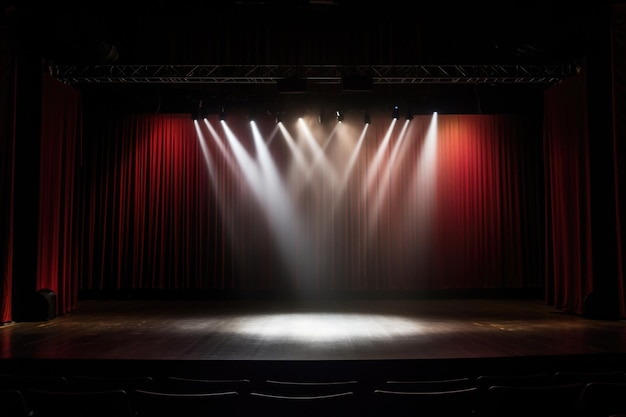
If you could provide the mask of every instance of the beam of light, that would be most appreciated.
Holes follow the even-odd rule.
[[[336,135],[338,130],[341,125],[341,122],[337,122],[337,123],[324,142],[321,148],[322,150],[322,155],[325,155],[326,150],[333,139]],[[314,161],[315,165],[316,161]]]
[[[298,277],[306,283],[311,281],[310,277],[314,274],[315,268],[309,247],[306,240],[307,236],[303,231],[296,212],[293,208],[288,194],[285,189],[280,175],[268,150],[267,146],[255,123],[251,121],[251,125],[257,160],[253,159],[244,148],[225,122],[221,122],[229,145],[242,172],[265,217],[269,221],[282,257],[292,276]]]
[[[307,180],[310,180],[311,175],[317,170],[315,169],[319,164],[320,168],[318,171],[321,171],[332,186],[335,186],[337,182],[337,174],[333,166],[329,162],[324,153],[324,149],[320,147],[304,120],[300,117],[299,121],[306,143],[313,152],[313,160],[310,166],[307,175]]]
[[[418,178],[420,178],[430,186],[429,188],[434,189],[434,184],[436,167],[437,145],[437,136],[438,122],[437,124],[438,116],[435,112],[432,117],[430,126],[426,136],[425,142],[418,162]]]
[[[215,190],[217,191],[217,183],[215,170],[212,159],[211,159],[205,138],[199,123],[196,119],[193,122],[197,135],[199,144],[200,144],[204,159],[209,172],[211,182]]]
[[[250,156],[232,132],[225,121],[221,121],[228,143],[247,182],[257,197],[262,201],[263,199],[263,194],[261,178],[257,164]]]
[[[221,152],[230,170],[238,179],[240,175],[240,171],[237,168],[236,162],[233,159],[233,157],[226,147],[221,137],[217,131],[209,121],[205,117],[204,122],[218,148]]]
[[[409,318],[391,315],[352,313],[353,314],[323,312],[317,313],[310,312],[306,313],[266,314],[247,316],[242,317],[236,325],[232,327],[234,333],[250,336],[256,336],[265,340],[288,341],[294,341],[308,343],[336,343],[343,340],[382,340],[419,334],[425,332],[425,327],[418,322]]]
[[[409,232],[406,235],[411,241],[395,242],[399,246],[419,248],[414,252],[413,263],[418,266],[428,262],[430,255],[432,236],[437,174],[436,170],[437,152],[437,116],[436,112],[432,117],[421,148],[415,163],[414,173],[411,175],[412,179],[405,200],[402,227]]]
[[[267,200],[271,202],[278,198],[278,202],[277,206],[284,206],[285,212],[280,214],[288,215],[291,210],[287,210],[289,207],[288,198],[283,186],[282,181],[271,156],[270,155],[267,146],[262,137],[254,120],[251,124],[251,128],[259,165],[266,186],[268,186],[267,190],[268,196]],[[277,207],[281,213],[283,211],[281,207]]]
[[[339,185],[336,191],[337,197],[335,201],[335,211],[337,208],[338,203],[344,195],[345,190],[348,182],[349,182],[350,176],[359,154],[367,132],[369,124],[365,124],[357,141],[356,146],[352,150],[349,160],[344,171],[343,176]]]
[[[281,131],[280,127],[282,124],[282,122],[279,122],[273,129],[269,136],[268,140],[267,141],[267,147],[269,148],[273,142],[279,131]]]
[[[389,127],[382,141],[381,142],[373,159],[369,166],[363,191],[363,200],[367,200],[369,191],[371,187],[374,180],[378,175],[379,166],[386,151],[397,119],[393,118],[391,122]]]
[[[298,147],[293,138],[282,122],[278,124],[278,126],[288,146],[291,151],[295,161],[295,167],[300,170],[305,174],[308,164],[306,160],[305,156],[300,147]]]
[[[293,157],[290,168],[291,172],[287,177],[289,184],[289,188],[292,192],[292,196],[299,196],[307,184],[304,180],[306,177],[308,169],[308,162],[302,149],[296,142],[293,137],[281,121],[278,126],[290,150]]]
[[[292,273],[301,275],[300,268],[306,271],[312,271],[313,265],[309,257],[310,251],[306,242],[302,227],[288,194],[285,189],[283,182],[259,130],[255,122],[251,122],[251,127],[260,170],[262,185],[258,193],[262,198],[262,202],[267,216],[271,221],[272,229],[276,234],[283,259]]]
[[[430,224],[433,210],[436,178],[437,142],[437,131],[438,127],[437,118],[437,113],[434,113],[432,117],[420,155],[416,165],[416,174],[413,179],[413,183],[412,187],[414,203],[411,208],[416,210],[423,216],[422,223],[425,225]]]
[[[220,185],[206,140],[205,136],[199,123],[194,121],[204,157],[209,171],[211,183],[216,197],[215,201],[223,216],[230,216],[232,211],[232,207],[228,205],[228,199],[224,198]],[[232,157],[232,155],[226,148],[220,136],[211,124],[208,119],[204,118],[204,123],[217,146],[225,161],[228,168],[236,179],[241,180],[241,173]],[[226,231],[228,237],[233,238],[235,226],[231,216],[230,220],[222,223],[225,227]]]
[[[379,182],[380,185],[374,198],[374,206],[369,213],[369,223],[370,231],[374,230],[378,222],[378,218],[382,204],[384,201],[390,186],[392,171],[396,165],[395,166],[395,161],[400,150],[406,142],[404,139],[410,123],[410,120],[406,120],[396,142],[393,147],[388,161],[382,177]]]

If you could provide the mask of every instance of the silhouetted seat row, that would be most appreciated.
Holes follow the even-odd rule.
[[[0,415],[6,417],[25,417],[29,415],[29,411],[24,397],[21,391],[14,389],[0,389]]]
[[[23,393],[29,413],[34,417],[131,417],[135,414],[126,391],[122,390],[92,391],[53,391],[26,389]]]
[[[174,416],[189,417],[224,416],[228,415],[233,417],[246,415],[245,409],[247,405],[242,399],[240,394],[234,391],[230,391],[206,393],[177,393],[137,390],[130,394],[131,401],[136,417],[170,417]]]
[[[27,389],[23,392],[16,390],[0,390],[0,415],[4,417],[172,417],[196,417],[214,415],[228,415],[233,417],[251,415],[251,413],[264,414],[264,410],[271,410],[272,415],[278,417],[296,416],[303,417],[312,416],[337,416],[351,415],[354,411],[357,403],[352,401],[354,393],[349,392],[315,396],[283,396],[251,392],[249,396],[243,397],[235,391],[208,393],[172,393],[138,390],[128,392],[121,390],[97,391],[51,391]]]
[[[251,391],[251,381],[248,379],[206,379],[182,377],[171,376],[167,376],[157,380],[155,384],[161,391],[176,393],[200,393],[224,391],[233,391],[246,394]]]
[[[343,391],[330,394],[276,394],[253,391],[245,395],[232,390],[208,393],[179,393],[143,390],[67,391],[50,391],[33,389],[19,390],[0,389],[0,416],[9,417],[163,417],[168,416],[195,417],[227,413],[232,417],[264,413],[271,410],[272,415],[278,417],[294,416],[303,417],[324,415],[328,417],[354,415],[367,417],[390,416],[400,417],[417,415],[419,410],[428,411],[430,415],[462,417],[466,416],[503,417],[541,416],[550,417],[608,417],[626,414],[626,382],[592,382],[585,384],[549,385],[541,386],[491,386],[484,393],[476,387],[441,391],[409,391],[375,390],[366,395],[358,395],[352,391]]]
[[[274,415],[350,415],[369,416],[390,415],[396,416],[415,415],[416,409],[437,410],[438,415],[501,417],[541,416],[552,417],[607,417],[618,414],[626,414],[626,380],[622,371],[576,372],[498,375],[482,375],[476,378],[467,377],[433,380],[393,379],[364,384],[357,380],[323,381],[286,381],[269,379],[254,383],[249,379],[204,379],[173,376],[154,378],[147,376],[27,376],[1,375],[0,416],[22,416],[25,411],[34,417],[62,415],[66,417],[117,416],[152,417],[178,415],[175,411],[183,407],[187,416],[202,415],[208,406],[215,410],[227,410],[231,416],[246,415],[265,409],[272,409]]]
[[[515,386],[533,386],[562,385],[595,382],[626,382],[626,373],[620,370],[590,372],[570,371],[546,372],[526,374],[516,374],[480,375],[476,377],[461,377],[446,379],[390,379],[377,381],[373,380],[363,381],[355,379],[349,379],[334,381],[288,381],[277,379],[266,379],[259,381],[244,378],[234,379],[218,379],[178,376],[173,375],[154,377],[145,375],[133,376],[73,375],[64,376],[54,375],[28,375],[0,374],[0,389],[34,389],[58,391],[84,391],[121,389],[132,390],[136,389],[194,393],[221,391],[234,391],[245,393],[255,390],[278,394],[302,393],[319,394],[377,389],[403,391],[431,391],[456,390],[476,387],[482,390],[494,385]]]

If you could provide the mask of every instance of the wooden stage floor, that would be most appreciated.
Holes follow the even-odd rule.
[[[5,363],[47,363],[99,361],[188,363],[191,370],[196,363],[275,363],[283,361],[293,363],[327,363],[372,362],[388,363],[427,361],[497,360],[507,358],[539,358],[580,361],[586,358],[606,358],[619,367],[626,349],[626,327],[623,321],[596,320],[563,313],[535,299],[365,299],[292,301],[280,300],[82,300],[77,310],[47,321],[14,323],[0,327],[0,359]]]

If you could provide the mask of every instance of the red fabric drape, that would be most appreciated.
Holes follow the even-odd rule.
[[[125,289],[311,290],[319,291],[541,288],[543,215],[541,180],[541,130],[522,118],[504,115],[417,116],[406,126],[403,118],[391,127],[389,115],[375,115],[361,142],[363,116],[348,118],[335,130],[335,120],[320,125],[317,116],[287,123],[283,132],[268,118],[258,121],[259,137],[255,137],[244,115],[232,114],[226,123],[230,132],[213,116],[195,128],[188,115],[140,115],[118,119],[113,123],[102,120],[87,129],[85,147],[80,266],[81,288],[86,290]],[[307,124],[308,134],[298,123]]]
[[[618,265],[619,314],[621,318],[626,317],[626,289],[624,285],[624,260],[626,256],[626,224],[624,211],[626,207],[626,188],[624,182],[626,175],[626,90],[626,4],[622,2],[613,5],[611,38],[612,42],[611,49],[613,69],[613,89],[614,151],[615,159],[616,207],[618,229],[617,233],[618,255],[617,259]]]
[[[77,172],[80,166],[81,112],[81,96],[79,92],[44,74],[42,88],[42,117],[39,206],[37,289],[47,288],[55,292],[57,300],[57,314],[63,314],[74,309],[77,301],[78,278],[77,274],[78,256],[76,244],[77,234],[75,221],[77,216],[75,208]]]
[[[585,73],[547,90],[545,94],[545,120],[544,124],[546,195],[546,251],[548,260],[546,272],[546,301],[551,305],[572,313],[582,314],[585,296],[593,290],[589,160]]]
[[[14,172],[14,154],[15,132],[14,114],[15,110],[15,67],[14,54],[10,46],[9,37],[9,31],[5,28],[0,28],[0,161],[0,289],[0,323],[12,321],[13,242]]]

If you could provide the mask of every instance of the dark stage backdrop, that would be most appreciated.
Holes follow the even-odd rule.
[[[254,131],[244,114],[230,113],[223,125],[214,114],[194,125],[189,115],[159,114],[88,118],[79,173],[79,281],[82,290],[182,289],[287,292],[301,294],[365,291],[406,291],[462,289],[535,289],[543,287],[544,229],[542,131],[536,120],[510,115],[420,115],[407,122],[403,116],[393,124],[390,113],[372,115],[372,123],[365,130],[362,114],[348,114],[340,126],[334,119],[319,124],[316,115],[285,121],[282,130],[270,116],[259,120]]]

